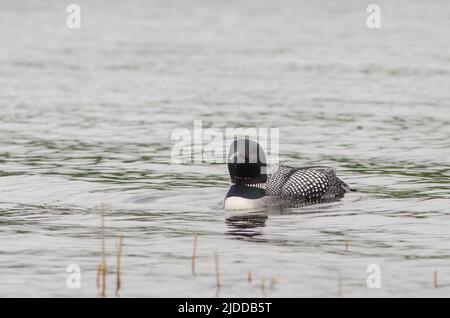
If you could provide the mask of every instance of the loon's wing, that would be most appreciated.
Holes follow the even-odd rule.
[[[320,171],[328,176],[332,182],[333,188],[332,186],[329,190],[337,191],[339,188],[345,189],[343,190],[346,192],[356,191],[353,189],[346,183],[337,177],[336,173],[336,169],[335,169],[331,167],[316,167],[318,168],[310,167],[313,169]],[[337,187],[338,189],[334,189],[333,187]]]
[[[326,166],[310,166],[308,167],[303,167],[298,170],[300,170],[304,169],[305,170],[314,170],[319,171],[323,173],[329,177],[332,182],[332,185],[337,187],[340,188],[342,187],[345,191],[346,192],[357,191],[353,189],[349,186],[349,185],[337,177],[336,170],[335,168]],[[328,189],[331,190],[335,191],[337,190],[332,188]]]
[[[350,192],[350,187],[337,177],[335,169],[328,167],[313,167],[295,168],[287,166],[280,166],[278,170],[271,174],[266,186],[266,193],[269,195],[277,195],[286,200],[299,201],[321,200],[333,199],[342,197],[345,192]]]

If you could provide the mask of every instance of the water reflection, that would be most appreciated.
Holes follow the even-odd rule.
[[[268,213],[265,211],[251,211],[247,212],[235,212],[227,214],[225,220],[227,225],[229,229],[226,234],[235,236],[239,238],[253,238],[262,235],[261,229],[265,227],[268,217]]]

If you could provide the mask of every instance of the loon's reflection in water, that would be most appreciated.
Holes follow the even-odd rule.
[[[265,211],[251,211],[249,212],[243,212],[235,213],[237,212],[230,213],[226,215],[226,224],[228,225],[229,229],[226,234],[235,236],[243,238],[252,238],[261,235],[261,228],[265,227],[268,217],[268,213]]]

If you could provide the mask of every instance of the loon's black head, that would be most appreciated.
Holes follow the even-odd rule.
[[[259,144],[247,138],[245,139],[237,139],[231,144],[228,159],[228,169],[230,174],[231,182],[237,184],[258,184],[267,182],[266,165],[266,157],[264,151]]]

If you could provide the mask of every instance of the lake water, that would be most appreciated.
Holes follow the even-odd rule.
[[[2,0],[0,15],[0,267],[0,296],[97,297],[96,270],[101,259],[100,212],[103,204],[106,212],[107,296],[114,297],[115,247],[118,234],[123,236],[121,297],[147,296],[304,297],[450,296],[450,1],[376,1],[381,7],[382,29],[367,29],[367,1],[136,1],[77,1],[82,10],[82,29],[66,28],[66,3],[59,1]],[[193,129],[193,120],[202,120],[205,127],[280,127],[280,162],[296,166],[329,165],[336,168],[339,176],[358,191],[337,202],[268,213],[264,218],[227,221],[222,206],[229,182],[225,164],[171,164],[172,133],[175,128]],[[381,289],[368,289],[366,284],[368,264],[378,264],[381,270]],[[68,264],[78,264],[81,269],[81,289],[69,289],[66,284]],[[198,233],[196,277],[190,272],[194,233]],[[222,288],[216,290],[214,253],[218,254]],[[439,288],[433,288],[433,275],[437,271]]]

